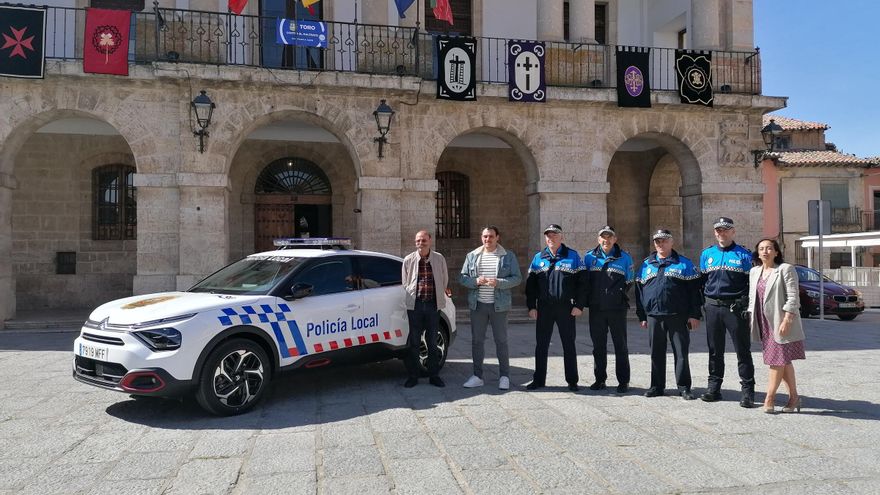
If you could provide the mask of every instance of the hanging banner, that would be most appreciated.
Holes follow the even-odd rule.
[[[88,73],[110,74],[128,76],[128,66],[129,38],[131,12],[127,10],[113,10],[89,8],[86,11],[86,20],[84,32],[83,59],[83,72]]]
[[[42,9],[0,6],[0,76],[23,78],[44,78],[46,10]]]
[[[649,59],[650,49],[638,47],[623,47],[617,49],[616,54],[618,107],[651,107],[649,71]]]
[[[681,103],[698,104],[713,107],[714,96],[711,74],[711,52],[684,50],[676,50],[676,71]]]
[[[507,61],[508,69],[509,101],[534,102],[546,102],[546,88],[544,58],[545,52],[544,43],[531,41],[509,40],[507,44]]]
[[[476,101],[476,42],[475,38],[438,36],[437,40],[439,69],[437,80],[437,98],[461,101]]]
[[[307,47],[327,48],[327,32],[325,23],[318,21],[310,21],[287,19],[280,18],[277,23],[276,40],[278,44],[302,46]]]

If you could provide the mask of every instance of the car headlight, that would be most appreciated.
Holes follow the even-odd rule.
[[[810,290],[806,290],[805,292],[807,296],[811,297],[812,298],[817,299],[820,297],[820,293],[818,291]]]
[[[173,328],[158,328],[133,332],[134,335],[150,348],[155,351],[165,351],[178,349],[181,345],[182,340],[182,336],[180,332]]]
[[[857,299],[862,299],[863,295],[863,293],[859,290],[854,290],[853,293],[855,295],[859,298]]]

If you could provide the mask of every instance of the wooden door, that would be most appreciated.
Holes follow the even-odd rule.
[[[274,249],[273,240],[277,238],[295,236],[294,215],[294,204],[255,204],[255,252],[269,251]]]

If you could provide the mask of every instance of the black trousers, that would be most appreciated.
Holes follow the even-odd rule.
[[[590,336],[593,344],[594,372],[596,382],[605,382],[607,378],[607,336],[610,331],[615,353],[615,365],[616,377],[619,384],[628,384],[630,380],[630,367],[627,343],[626,318],[627,310],[596,311],[590,310],[589,315]]]
[[[414,310],[408,310],[409,332],[407,343],[407,352],[404,360],[409,378],[418,378],[422,372],[419,360],[419,351],[421,344],[421,336],[424,331],[428,352],[427,367],[428,375],[432,377],[438,375],[439,371],[440,351],[436,344],[439,328],[439,315],[436,301],[424,302],[416,300]]]
[[[750,333],[749,322],[736,312],[732,312],[728,306],[721,306],[706,304],[704,308],[706,331],[709,354],[708,369],[709,373],[708,384],[709,391],[720,391],[725,373],[725,366],[724,357],[726,340],[725,336],[728,332],[736,352],[741,386],[743,390],[754,391],[755,382],[754,375],[754,366],[751,351]]]
[[[660,390],[665,389],[667,336],[672,345],[674,360],[676,383],[679,389],[690,389],[692,383],[688,356],[690,339],[686,315],[673,315],[667,316],[647,317],[649,336],[649,343],[651,350],[651,387]]]
[[[554,324],[557,326],[562,344],[564,359],[565,379],[568,384],[577,384],[579,379],[577,367],[576,338],[576,319],[571,314],[572,307],[570,303],[552,304],[543,304],[539,302],[537,310],[536,333],[535,366],[533,381],[538,384],[544,385],[546,380],[548,355]]]

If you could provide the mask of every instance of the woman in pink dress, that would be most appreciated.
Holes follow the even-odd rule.
[[[773,239],[763,239],[757,244],[753,256],[757,266],[753,267],[750,272],[749,307],[751,314],[751,332],[753,341],[762,341],[764,363],[769,366],[768,386],[763,410],[767,413],[775,413],[775,396],[781,382],[785,382],[789,393],[789,399],[782,412],[799,412],[803,401],[797,391],[793,360],[805,359],[804,342],[804,333],[799,313],[798,277],[793,266],[783,261],[778,242]]]

